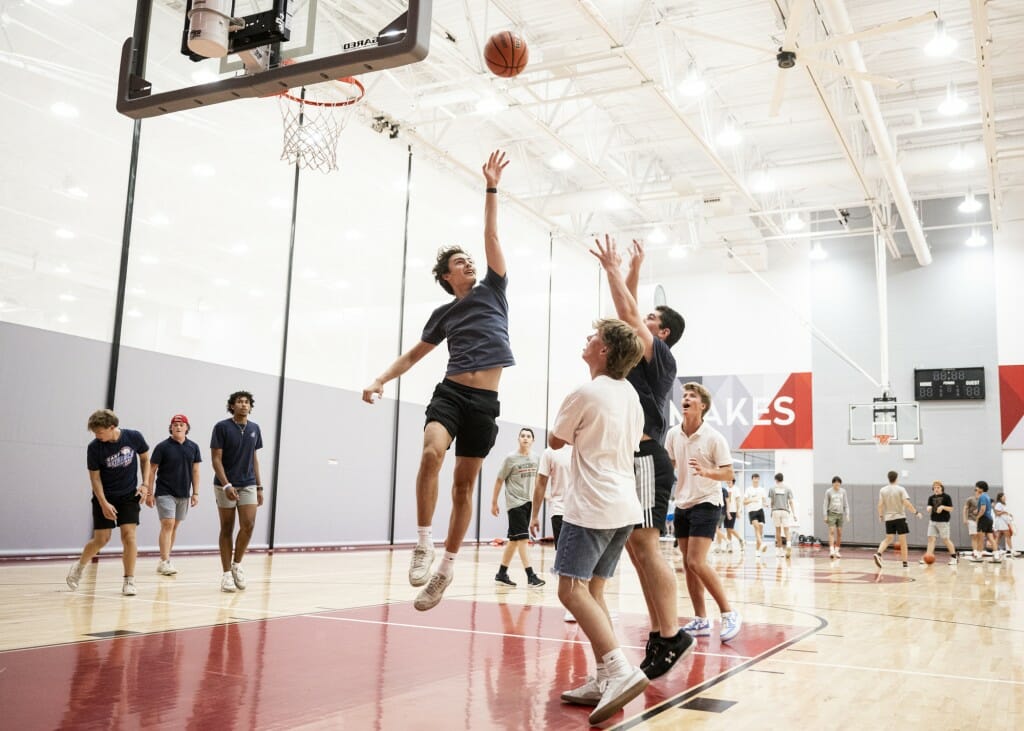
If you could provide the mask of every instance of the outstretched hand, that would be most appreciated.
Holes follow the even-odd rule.
[[[630,264],[635,267],[639,267],[645,259],[645,251],[643,241],[636,239],[632,239],[632,246],[630,250],[631,258]]]
[[[487,162],[483,165],[482,170],[484,176],[488,187],[498,187],[503,172],[509,162],[504,151],[496,150],[491,153]]]
[[[622,259],[616,248],[615,240],[609,235],[605,233],[605,242],[603,246],[600,239],[595,239],[596,250],[590,248],[590,252],[600,261],[603,268],[609,272],[618,272],[621,266]]]

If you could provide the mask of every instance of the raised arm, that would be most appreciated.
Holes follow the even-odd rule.
[[[372,404],[375,400],[374,393],[379,398],[383,393],[384,384],[402,375],[426,355],[434,349],[435,345],[421,341],[400,356],[362,392],[362,401]]]
[[[649,361],[653,353],[653,335],[644,323],[635,298],[630,292],[621,270],[621,257],[617,251],[614,239],[606,234],[603,246],[599,239],[595,239],[596,249],[589,250],[600,262],[606,273],[612,298],[618,317],[635,329],[644,347],[644,359]]]
[[[486,192],[485,197],[485,217],[484,232],[485,254],[488,267],[500,276],[504,277],[506,273],[506,264],[497,231],[497,217],[498,197],[497,193]],[[497,150],[491,153],[487,162],[483,165],[482,170],[488,189],[497,189],[501,179],[503,171],[509,162],[503,151]]]
[[[630,253],[631,255],[627,272],[625,278],[628,291],[632,296],[635,302],[639,302],[638,293],[638,287],[640,272],[644,258],[644,253],[643,242],[633,238]]]

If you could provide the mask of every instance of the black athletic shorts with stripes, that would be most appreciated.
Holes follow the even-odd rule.
[[[634,528],[656,528],[660,531],[664,528],[671,491],[674,480],[672,464],[667,452],[661,444],[652,439],[640,442],[639,449],[634,454],[634,470],[638,496],[643,512],[643,521]]]

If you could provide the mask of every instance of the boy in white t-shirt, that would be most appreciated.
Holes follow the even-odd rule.
[[[572,443],[571,475],[553,571],[558,577],[558,596],[565,608],[573,614],[592,645],[598,669],[582,686],[561,693],[563,702],[596,706],[588,720],[594,725],[609,719],[646,688],[649,681],[643,670],[631,664],[619,646],[604,599],[604,585],[612,577],[632,527],[642,521],[642,509],[637,495],[632,456],[643,434],[643,411],[635,391],[624,377],[643,355],[641,340],[630,326],[620,320],[605,319],[595,322],[595,332],[588,337],[582,356],[590,369],[591,381],[571,392],[562,403],[549,436],[549,446],[556,450]]]

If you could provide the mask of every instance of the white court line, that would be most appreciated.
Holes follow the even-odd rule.
[[[951,680],[961,682],[984,683],[995,683],[1024,686],[1024,681],[1018,681],[995,678],[984,678],[972,676],[928,672],[915,670],[895,669],[887,667],[873,667],[833,663],[811,662],[783,659],[775,657],[768,660],[770,662],[804,666],[876,673],[885,673]]]

